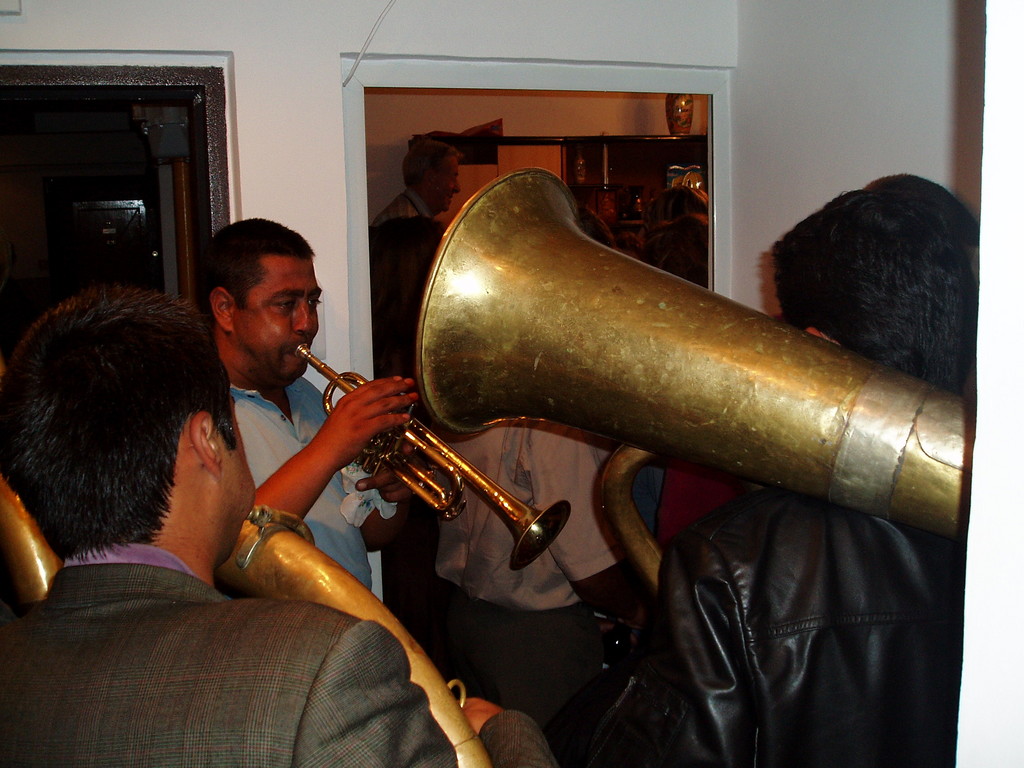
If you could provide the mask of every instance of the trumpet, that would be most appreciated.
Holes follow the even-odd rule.
[[[560,500],[543,511],[533,508],[510,495],[414,418],[403,426],[383,432],[373,438],[357,459],[364,470],[372,475],[386,466],[415,494],[445,519],[457,517],[465,507],[465,489],[466,483],[494,509],[513,536],[514,544],[509,563],[511,569],[517,570],[526,566],[542,553],[559,534],[570,514],[570,504]],[[329,381],[322,398],[323,409],[329,416],[333,410],[334,395],[339,388],[345,395],[368,381],[362,375],[350,372],[339,374],[312,353],[307,344],[302,344],[294,351]],[[403,450],[404,444],[410,444],[431,469],[425,469],[410,460],[412,455]],[[437,480],[439,474],[445,482]]]

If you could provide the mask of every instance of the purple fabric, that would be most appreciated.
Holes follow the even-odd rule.
[[[179,571],[194,576],[196,575],[180,558],[168,551],[152,545],[135,543],[136,544],[116,545],[106,549],[69,558],[64,563],[65,567],[83,565],[106,564],[137,564],[157,566]]]

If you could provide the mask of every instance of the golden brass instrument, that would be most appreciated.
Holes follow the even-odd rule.
[[[215,571],[218,581],[239,593],[255,597],[308,600],[332,607],[359,618],[379,622],[401,642],[410,662],[410,679],[426,692],[432,714],[454,747],[459,765],[465,768],[491,768],[491,760],[482,743],[462,713],[460,704],[426,654],[398,621],[377,598],[341,566],[315,547],[308,529],[300,519],[257,506],[243,525],[231,557]],[[4,478],[0,477],[0,551],[22,608],[45,598],[54,577],[63,564],[46,542],[38,526]]]
[[[436,451],[434,444],[439,441],[431,434],[430,440],[410,438],[410,443],[425,443],[435,469],[447,479],[447,485],[436,481],[434,473],[407,461],[400,450],[401,442],[406,437],[403,433],[385,432],[374,437],[358,459],[364,470],[372,475],[383,466],[387,466],[420,498],[445,519],[452,519],[462,513],[465,505],[463,480],[454,466]],[[300,344],[294,353],[306,361],[329,381],[323,393],[322,404],[324,410],[329,416],[333,411],[334,396],[339,387],[345,394],[368,382],[362,375],[350,372],[339,374],[312,353],[307,344]]]
[[[55,573],[61,568],[62,562],[50,548],[43,537],[34,518],[26,511],[20,499],[10,487],[5,478],[0,475],[0,554],[9,571],[19,610],[38,602],[45,598]]]
[[[219,582],[244,594],[257,597],[306,600],[330,606],[356,617],[380,623],[399,640],[409,660],[411,680],[425,690],[433,716],[454,747],[459,765],[465,768],[489,768],[492,763],[483,743],[465,718],[459,702],[425,652],[380,600],[344,568],[315,547],[306,526],[291,515],[256,507],[244,524],[232,556],[214,573]]]
[[[510,568],[516,570],[528,565],[546,549],[562,529],[570,513],[568,501],[558,501],[544,511],[536,510],[511,496],[435,435],[416,419],[412,419],[403,427],[378,435],[360,458],[363,468],[372,475],[382,466],[386,466],[417,495],[447,519],[457,516],[464,506],[464,484],[468,483],[497,513],[512,535],[515,543],[510,558]],[[323,408],[329,415],[333,408],[333,397],[337,388],[348,394],[367,380],[356,373],[339,374],[318,358],[303,344],[297,348],[296,355],[306,360],[330,382],[323,393]],[[430,471],[425,471],[411,462],[401,448],[403,442],[411,445],[422,455],[427,463],[448,479],[448,488],[437,482]]]
[[[612,453],[602,469],[601,482],[601,497],[605,514],[646,592],[652,597],[658,594],[658,577],[662,556],[661,547],[644,521],[637,507],[632,494],[634,480],[639,470],[656,459],[656,455],[632,446],[622,445]]]
[[[418,374],[423,404],[441,427],[457,432],[472,432],[517,417],[540,418],[582,428],[655,453],[716,467],[758,483],[780,486],[954,538],[962,533],[961,498],[964,486],[965,414],[962,400],[587,239],[576,223],[576,204],[570,191],[553,173],[530,168],[505,175],[476,193],[449,227],[438,250],[421,309],[417,342]]]

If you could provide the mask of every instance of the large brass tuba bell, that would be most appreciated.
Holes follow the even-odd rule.
[[[578,228],[573,195],[555,175],[537,168],[513,172],[491,183],[468,202],[446,232],[432,270],[419,320],[417,357],[422,400],[438,424],[455,432],[470,432],[516,417],[540,418],[579,427],[655,453],[714,466],[759,483],[781,486],[952,537],[960,533],[965,441],[964,404],[957,398],[589,240]]]

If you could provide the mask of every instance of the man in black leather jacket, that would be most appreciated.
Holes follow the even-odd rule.
[[[667,551],[661,572],[660,611],[649,650],[590,741],[588,766],[872,766],[941,766],[954,765],[962,632],[962,545],[935,535],[775,488],[740,497],[682,533]],[[959,395],[973,365],[977,294],[967,251],[935,206],[914,195],[882,190],[845,193],[803,222],[773,247],[778,295],[787,321]]]

